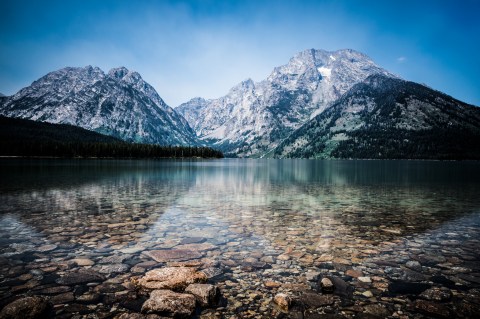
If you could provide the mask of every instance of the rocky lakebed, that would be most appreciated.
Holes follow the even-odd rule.
[[[264,216],[223,216],[230,219],[230,225],[212,219],[200,229],[191,228],[195,215],[181,216],[179,206],[177,211],[157,225],[150,224],[162,216],[152,213],[138,215],[119,223],[100,218],[59,226],[46,227],[35,235],[21,223],[12,220],[2,224],[0,267],[1,318],[160,318],[164,317],[237,318],[473,318],[480,314],[480,264],[478,216],[461,219],[447,227],[415,236],[409,234],[409,228],[387,227],[387,220],[375,228],[359,225],[352,229],[327,216],[320,219],[289,213],[289,224],[278,224]],[[32,214],[28,224],[36,226],[43,214]],[[264,240],[263,233],[267,234],[271,241]],[[156,231],[145,233],[145,229],[152,228]],[[182,229],[182,234],[171,231]]]

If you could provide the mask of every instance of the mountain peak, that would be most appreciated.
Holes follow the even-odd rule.
[[[126,67],[122,66],[121,67],[113,68],[110,71],[109,69],[108,75],[113,78],[119,79],[120,80],[122,79],[130,72]]]
[[[37,80],[30,86],[19,91],[14,96],[3,98],[0,113],[7,116],[58,123],[70,124],[112,135],[130,141],[162,144],[167,145],[196,144],[194,135],[186,121],[164,102],[152,86],[145,82],[137,72],[131,71],[124,67],[115,68],[109,71],[107,75],[99,68],[90,66],[85,67],[68,67],[52,72]]]

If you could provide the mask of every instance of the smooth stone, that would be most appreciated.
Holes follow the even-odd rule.
[[[217,287],[213,285],[209,284],[190,284],[185,290],[186,293],[189,293],[195,296],[195,298],[200,305],[205,307],[214,305],[218,299],[219,292]]]
[[[191,243],[189,244],[185,244],[177,246],[176,249],[183,250],[202,251],[209,251],[214,249],[218,246],[216,246],[210,243]]]
[[[124,273],[128,271],[130,268],[128,265],[124,264],[113,264],[109,265],[105,265],[100,268],[99,273],[106,274]]]
[[[363,296],[369,298],[373,297],[373,293],[371,291],[367,290],[368,291],[364,291],[362,294]]]
[[[265,281],[264,284],[265,287],[270,289],[274,288],[278,288],[282,286],[282,284],[277,282],[269,281]]]
[[[359,271],[360,270],[348,269],[345,273],[346,275],[354,278],[358,278],[363,276],[363,272]]]
[[[43,252],[49,252],[57,248],[58,246],[54,244],[46,244],[48,245],[43,245],[37,248],[36,251]]]
[[[36,296],[31,297],[27,297],[18,299],[10,303],[3,308],[0,312],[0,319],[30,319],[47,318],[51,317],[52,306],[46,299]]]
[[[53,286],[55,287],[50,287],[46,288],[36,291],[36,293],[43,295],[52,295],[67,292],[71,290],[72,288],[68,286]]]
[[[188,238],[183,238],[180,242],[180,244],[187,244],[202,243],[206,241],[207,239],[203,237],[186,237]]]
[[[202,258],[203,254],[197,251],[190,250],[186,249],[173,249],[169,250],[153,250],[142,253],[158,262],[162,262],[163,263],[173,261],[184,261]]]
[[[417,271],[421,271],[422,269],[422,268],[421,264],[417,261],[409,261],[406,263],[406,267],[413,270]]]
[[[186,288],[189,284],[198,283],[202,283],[207,280],[207,276],[202,272],[197,271],[195,268],[185,267],[163,267],[165,268],[155,269],[148,272],[136,282],[139,286],[149,289],[167,289],[180,290]]]
[[[85,258],[76,258],[71,260],[79,266],[93,266],[95,264],[91,259]]]
[[[101,259],[99,262],[101,264],[120,264],[124,262],[125,260],[129,258],[129,256],[127,255],[113,255]]]
[[[327,293],[332,293],[334,290],[334,285],[330,279],[328,278],[322,278],[320,282],[320,284],[322,292]]]
[[[287,254],[284,254],[277,256],[277,260],[283,261],[287,261],[291,259],[291,257]]]
[[[321,295],[313,293],[304,293],[299,297],[299,301],[303,304],[309,307],[314,309],[325,306],[331,305],[335,302],[333,296],[329,295]]]
[[[171,315],[175,317],[187,317],[191,316],[194,312],[196,307],[196,301],[194,296],[190,294],[178,293],[168,290],[155,290],[150,294],[150,298],[144,303],[140,312],[149,314],[151,313],[164,314]]]
[[[361,277],[363,276],[357,278],[358,280],[359,281],[365,283],[370,283],[372,282],[370,277]]]
[[[419,299],[415,301],[414,306],[415,310],[419,311],[420,312],[429,316],[440,318],[451,318],[451,314],[450,311],[445,305],[424,300]]]
[[[105,277],[97,272],[90,269],[80,269],[79,271],[75,272],[68,273],[56,280],[57,283],[63,285],[72,285],[89,283],[96,282],[104,281]]]
[[[125,287],[119,284],[113,283],[103,283],[96,286],[95,285],[94,292],[99,293],[112,293],[122,291],[126,290],[125,289]]]
[[[276,294],[273,300],[275,304],[279,306],[281,310],[286,311],[288,311],[292,302],[292,300],[289,295],[282,293]]]
[[[320,275],[320,272],[316,271],[309,271],[305,273],[305,274],[307,281],[312,281],[316,282],[318,279]]]
[[[67,292],[62,294],[56,295],[50,298],[50,302],[55,305],[59,304],[63,304],[68,303],[72,301],[74,301],[75,298],[73,292]]]

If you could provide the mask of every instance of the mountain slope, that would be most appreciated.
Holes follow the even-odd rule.
[[[480,159],[480,108],[466,104],[442,93],[419,84],[381,75],[373,75],[352,88],[329,108],[293,133],[276,148],[273,156],[283,158],[287,157],[322,158],[412,158],[435,159]]]
[[[352,50],[341,50],[333,52],[311,49],[299,53],[290,60],[288,64],[275,68],[266,80],[256,83],[249,79],[232,88],[226,96],[212,100],[195,99],[176,108],[188,121],[200,139],[228,153],[243,157],[252,156],[262,156],[270,151],[291,133],[315,115],[321,112],[350,88],[370,75],[378,73],[393,76],[383,69],[377,66],[367,56]]]
[[[110,135],[129,141],[160,144],[165,145],[181,145],[196,144],[195,136],[185,119],[168,106],[164,102],[153,88],[141,78],[137,72],[130,71],[123,67],[112,69],[106,75],[100,68],[88,66],[83,68],[76,68],[68,67],[48,74],[12,96],[4,100],[0,109],[0,114],[11,117],[74,125],[98,132]]]

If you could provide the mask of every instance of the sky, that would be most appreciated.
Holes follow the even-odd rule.
[[[249,77],[258,82],[268,77],[274,67],[285,64],[297,53],[309,48],[332,50],[350,48],[367,54],[379,65],[405,79],[425,84],[468,103],[480,106],[480,86],[477,79],[480,73],[480,0],[401,0],[315,1],[249,0],[159,1],[85,0],[40,1],[0,0],[0,93],[11,95],[49,72],[68,66],[98,66],[106,72],[113,67],[123,66],[139,72],[145,80],[154,87],[167,104],[174,107],[194,97],[215,98],[225,95],[235,85]]]

